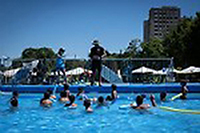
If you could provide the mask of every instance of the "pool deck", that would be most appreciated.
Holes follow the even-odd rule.
[[[160,84],[116,84],[117,86],[117,91],[120,93],[155,93],[165,91],[169,93],[178,93],[182,90],[181,89],[180,83],[164,83]],[[56,86],[56,92],[59,92],[63,90],[63,86],[59,85],[13,85],[15,86],[9,85],[0,85],[0,91],[6,92],[10,92],[14,90],[16,90],[20,92],[21,93],[42,93],[46,91],[49,88],[53,90]],[[69,89],[70,89],[71,92],[76,93],[79,87],[83,87],[86,93],[92,92],[105,93],[110,93],[112,89],[111,86],[111,84],[104,84],[100,87],[99,86],[81,85],[71,85]],[[187,85],[189,92],[194,93],[200,93],[200,83],[188,83]]]

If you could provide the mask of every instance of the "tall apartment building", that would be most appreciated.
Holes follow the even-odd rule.
[[[144,42],[148,42],[150,39],[151,38],[156,38],[163,39],[164,36],[170,32],[170,30],[177,26],[178,23],[180,19],[181,13],[180,8],[176,7],[166,6],[164,6],[160,8],[151,8],[149,11],[149,19],[144,21],[144,33],[143,38],[144,36]]]

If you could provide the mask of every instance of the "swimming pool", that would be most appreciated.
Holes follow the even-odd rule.
[[[0,132],[16,132],[14,133],[23,132],[76,132],[74,133],[89,132],[93,133],[102,132],[131,132],[182,132],[200,132],[200,115],[188,114],[182,114],[184,113],[166,111],[156,108],[152,108],[147,111],[139,111],[131,109],[121,110],[119,108],[120,105],[129,103],[133,100],[135,100],[136,94],[130,93],[131,94],[119,94],[120,96],[118,100],[114,104],[109,107],[96,108],[93,105],[94,112],[90,114],[85,113],[84,109],[82,105],[82,101],[75,101],[78,105],[78,109],[65,109],[61,103],[55,102],[51,108],[43,108],[39,106],[39,102],[43,95],[41,94],[20,94],[19,99],[19,109],[11,109],[8,105],[8,101],[11,97],[7,95],[5,96],[0,95]],[[174,101],[162,103],[157,103],[163,106],[168,106],[176,108],[187,109],[193,109],[200,110],[200,94],[188,94],[188,100],[180,100],[178,99]],[[93,94],[87,94],[92,97],[95,96],[97,97],[101,95],[106,96],[106,94],[91,93]],[[168,99],[176,94],[169,94],[167,97]],[[148,97],[143,103],[150,103]],[[159,94],[155,94],[157,102],[158,101]]]

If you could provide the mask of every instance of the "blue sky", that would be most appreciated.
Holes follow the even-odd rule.
[[[143,21],[148,18],[148,12],[151,7],[172,6],[177,6],[181,8],[181,15],[190,16],[194,16],[196,11],[200,11],[200,0],[57,0],[0,0],[0,57],[3,55],[9,56],[13,58],[20,57],[22,51],[26,48],[32,47],[36,48],[41,47],[52,47],[56,53],[60,47],[66,48],[66,56],[70,58],[75,55],[79,58],[87,58],[88,53],[93,39],[99,39],[102,45],[110,52],[119,52],[120,49],[124,49],[128,44],[128,42],[132,39],[138,38],[143,39]]]

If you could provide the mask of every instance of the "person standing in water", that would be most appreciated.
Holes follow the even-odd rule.
[[[187,93],[188,91],[187,86],[187,82],[186,81],[182,81],[181,84],[181,91],[182,95],[179,97],[182,99],[187,99]]]
[[[91,85],[95,84],[94,83],[95,78],[96,74],[96,70],[98,71],[97,75],[98,73],[99,85],[100,87],[101,85],[101,75],[102,63],[102,59],[106,54],[105,50],[103,50],[105,49],[98,44],[100,44],[98,40],[94,40],[92,44],[95,46],[91,48],[90,51],[89,57],[91,58],[92,64],[92,74]]]
[[[10,98],[10,103],[12,107],[18,107],[18,99],[19,93],[17,91],[13,91],[13,95],[11,99]]]

